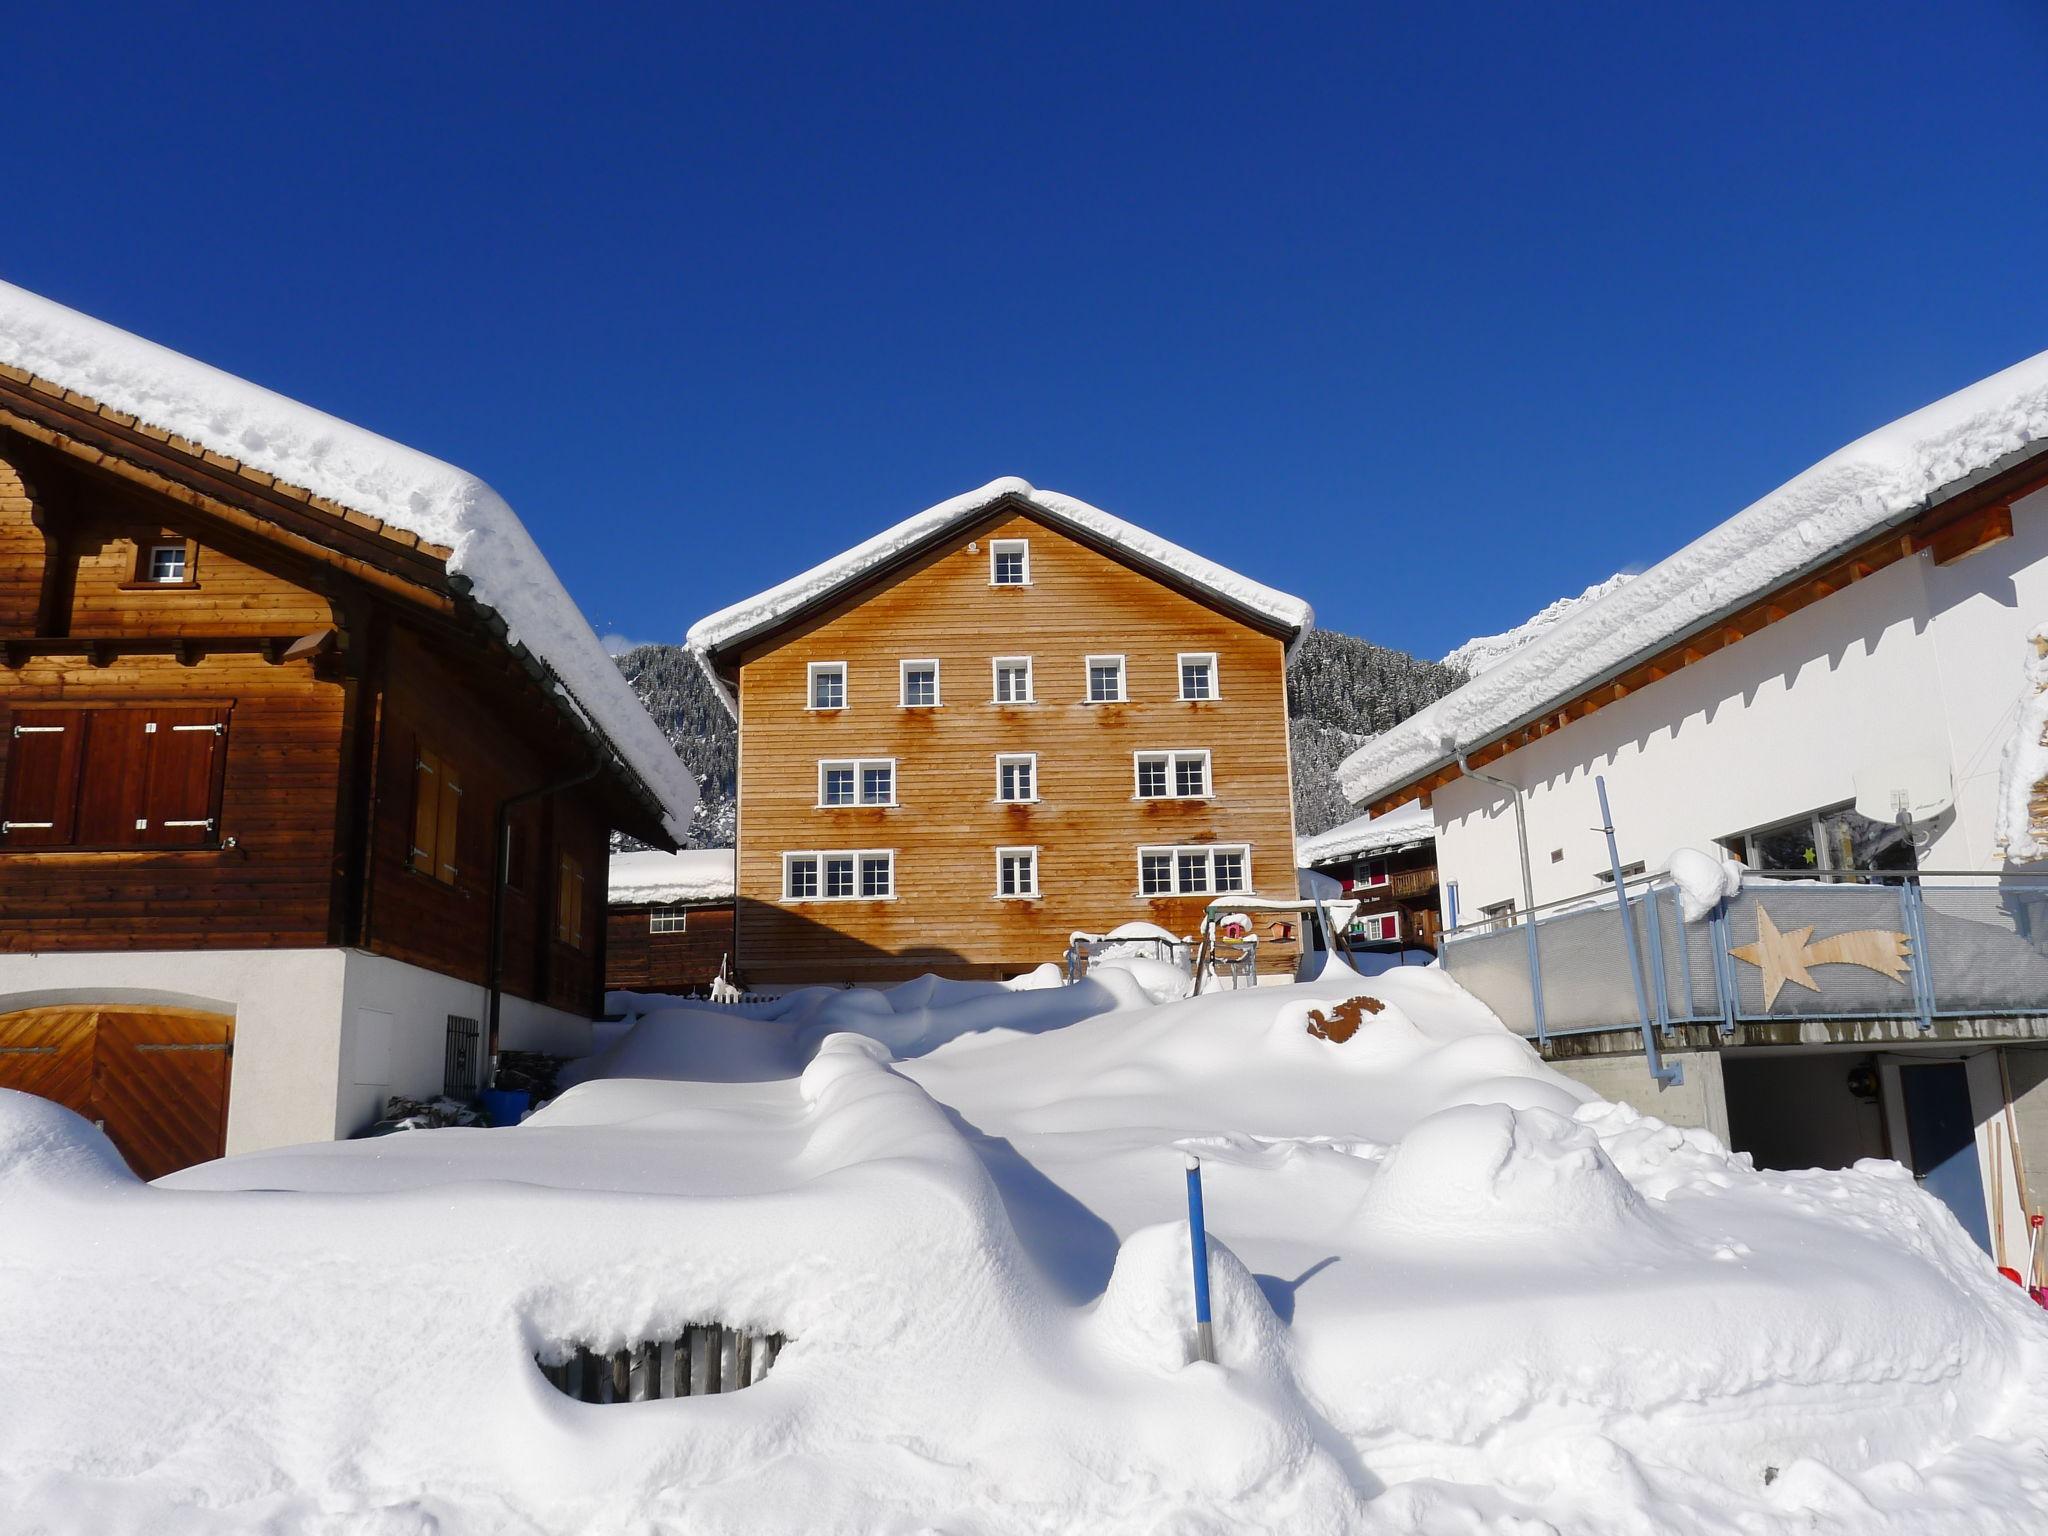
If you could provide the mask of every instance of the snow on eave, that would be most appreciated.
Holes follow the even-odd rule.
[[[2032,454],[2048,436],[2048,351],[1956,392],[1847,445],[1402,723],[1361,745],[1338,767],[1339,788],[1354,805],[1377,801],[1567,701],[1874,536]]]
[[[657,805],[670,835],[683,837],[697,802],[697,785],[640,703],[512,509],[483,480],[438,459],[0,280],[0,362],[311,494],[447,550],[446,568],[457,590],[503,624],[507,646],[533,654]]]
[[[1296,866],[1311,869],[1321,864],[1344,861],[1366,853],[1395,852],[1432,843],[1435,835],[1432,816],[1417,800],[1378,816],[1361,816],[1314,835],[1296,840]]]
[[[733,901],[735,888],[734,853],[732,849],[694,849],[671,853],[649,850],[612,854],[608,866],[607,898],[610,905],[672,904],[713,904]]]
[[[1007,498],[1019,501],[1047,518],[1116,548],[1124,556],[1205,591],[1226,605],[1247,612],[1285,631],[1290,655],[1313,624],[1313,611],[1307,602],[1269,588],[1073,497],[1038,489],[1018,477],[1004,477],[920,512],[835,557],[757,595],[698,620],[687,633],[686,644],[704,660],[707,674],[717,681],[711,658],[742,641],[781,624],[831,597],[839,589],[900,560],[957,527],[970,523]]]

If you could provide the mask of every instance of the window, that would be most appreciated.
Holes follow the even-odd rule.
[[[856,850],[843,852],[790,852],[783,855],[784,878],[783,893],[786,901],[887,899],[895,897],[892,850]]]
[[[1355,940],[1382,942],[1397,942],[1399,938],[1399,913],[1387,912],[1356,917],[1349,926],[1349,936]]]
[[[1723,840],[1751,869],[1806,872],[1911,871],[1917,868],[1917,855],[1910,833],[1894,825],[1865,818],[1848,806],[1839,806],[1809,813]]]
[[[654,934],[672,934],[687,932],[687,909],[672,907],[656,907],[649,911],[649,933]]]
[[[1087,658],[1087,702],[1096,703],[1125,701],[1124,675],[1124,658],[1120,656],[1092,656]]]
[[[1210,754],[1205,750],[1134,753],[1137,799],[1195,799],[1208,797]]]
[[[0,850],[47,848],[100,849],[205,847],[219,845],[220,800],[229,709],[219,706],[151,706],[114,709],[18,709],[10,717],[5,786],[0,793]]]
[[[990,583],[995,586],[1021,586],[1030,584],[1028,540],[992,540],[991,545],[991,564]]]
[[[581,862],[570,854],[562,854],[558,867],[555,936],[558,942],[580,949],[583,945],[585,905],[585,880]]]
[[[997,898],[1002,899],[1036,898],[1039,894],[1037,875],[1037,849],[1033,847],[1018,848],[998,848],[997,853]]]
[[[147,549],[143,580],[158,584],[184,584],[188,582],[189,561],[187,544],[184,540],[154,542]]]
[[[939,685],[939,663],[935,660],[906,660],[901,663],[901,702],[904,707],[936,707],[940,704]]]
[[[1387,886],[1391,881],[1386,860],[1363,861],[1356,866],[1356,874],[1346,887],[1350,890],[1375,889]]]
[[[1034,702],[1031,657],[996,657],[993,662],[994,676],[993,701],[998,704],[1028,704]]]
[[[1483,929],[1489,931],[1511,928],[1517,923],[1514,900],[1506,900],[1497,903],[1481,906],[1479,910]]]
[[[1625,880],[1641,877],[1645,872],[1645,861],[1637,860],[1624,865],[1621,872]],[[1612,884],[1614,880],[1614,872],[1611,866],[1595,871],[1595,877],[1601,884]]]
[[[824,760],[819,763],[819,807],[856,806],[893,806],[895,802],[895,762],[892,758],[871,760]]]
[[[815,662],[808,665],[808,708],[816,710],[839,709],[846,707],[847,666],[845,662]]]
[[[1009,803],[1032,802],[1036,800],[1036,754],[999,754],[996,759],[997,767],[997,801]]]
[[[413,830],[408,866],[445,884],[454,884],[460,872],[459,837],[463,791],[458,770],[444,757],[421,744],[416,745],[414,783]]]
[[[1216,669],[1216,656],[1212,653],[1184,653],[1179,656],[1180,699],[1184,701],[1207,701],[1217,698]]]
[[[1139,849],[1139,895],[1154,896],[1250,892],[1249,851],[1244,845],[1202,846]]]

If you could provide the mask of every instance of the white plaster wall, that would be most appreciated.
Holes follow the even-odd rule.
[[[442,1087],[447,1014],[486,1019],[485,989],[361,950],[288,950],[166,951],[0,955],[0,1012],[66,1003],[135,1003],[200,1008],[230,1014],[235,1021],[226,1148],[229,1154],[350,1135],[376,1120],[389,1094],[432,1095]],[[590,1045],[590,1020],[509,996],[503,1000],[501,1045],[562,1055],[586,1055]]]
[[[1897,564],[1485,767],[1525,789],[1535,897],[1540,903],[1596,889],[1607,862],[1592,777],[1606,776],[1622,859],[1658,869],[1670,852],[1852,798],[1857,769],[1914,752],[1949,761],[1958,791],[1957,812],[1941,826],[1924,862],[1934,869],[1996,868],[1994,817],[1999,756],[2020,696],[2027,632],[2048,620],[2048,492],[2015,507],[2015,537],[1945,568],[1920,555]],[[1521,897],[1513,812],[1505,793],[1466,777],[1438,791],[1433,801],[1442,876],[1459,886],[1460,917],[1468,922],[1481,906]]]

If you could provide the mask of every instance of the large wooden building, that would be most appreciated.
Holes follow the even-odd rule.
[[[1011,976],[1062,956],[1071,934],[1143,919],[1191,935],[1212,898],[1236,894],[1294,898],[1296,888],[1285,676],[1287,650],[1312,621],[1308,607],[1073,499],[1005,479],[923,513],[773,590],[697,623],[689,641],[740,722],[736,962],[747,986],[886,981],[929,972],[959,977]]]
[[[388,1096],[480,1085],[497,1021],[502,1045],[578,1050],[602,996],[606,835],[615,826],[662,843],[689,817],[693,788],[502,501],[446,465],[0,284],[0,1086],[44,1093],[100,1121],[145,1176],[228,1151],[350,1133],[376,1117]],[[409,527],[402,511],[453,489],[463,498],[452,532],[517,554],[518,581]],[[295,483],[292,443],[318,444]]]
[[[734,934],[734,857],[731,849],[691,849],[672,854],[651,849],[613,854],[609,865],[605,981],[608,990],[702,996],[719,976],[731,972]]]

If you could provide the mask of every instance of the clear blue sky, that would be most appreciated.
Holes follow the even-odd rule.
[[[466,466],[511,498],[597,626],[657,640],[924,505],[1005,472],[1078,495],[1313,601],[1324,623],[1431,656],[1625,566],[1651,562],[1850,437],[2048,345],[2047,6],[2037,0],[1676,6],[1063,6],[399,8],[302,23],[293,7],[18,7],[9,20],[3,276]]]

